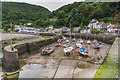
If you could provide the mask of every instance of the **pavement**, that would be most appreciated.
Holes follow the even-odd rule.
[[[110,55],[113,55],[111,56],[112,60],[114,60],[116,62],[118,62],[118,57],[119,53],[118,48],[120,48],[119,46],[120,42],[120,38],[116,38],[116,39],[111,47],[110,52],[109,50]]]

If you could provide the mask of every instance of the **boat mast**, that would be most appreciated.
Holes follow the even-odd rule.
[[[71,22],[70,24],[70,45],[71,43]]]

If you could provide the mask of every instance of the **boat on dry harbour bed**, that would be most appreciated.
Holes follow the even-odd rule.
[[[50,48],[43,49],[41,55],[49,55],[55,50],[54,47],[50,47]]]
[[[64,53],[65,57],[67,55],[69,55],[73,53],[73,47],[68,47],[64,48]]]
[[[90,55],[89,51],[84,48],[79,48],[81,47],[78,48],[79,54],[81,54],[85,56],[86,56]]]

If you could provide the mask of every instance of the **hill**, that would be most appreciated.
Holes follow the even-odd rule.
[[[87,24],[88,26],[89,21],[94,18],[99,20],[100,21],[108,22],[112,21],[112,20],[115,15],[116,14],[120,12],[120,2],[74,2],[76,3],[66,5],[62,7],[55,11],[53,11],[50,17],[55,17],[59,19],[55,22],[55,25],[60,26],[67,26],[67,27],[69,26],[69,22],[71,22],[72,26],[75,27],[81,26],[83,29]],[[71,18],[69,18],[69,15],[71,15]]]
[[[8,27],[10,22],[10,19],[13,19],[13,23],[16,24],[21,24],[19,23],[23,24],[29,22],[33,22],[37,20],[38,19],[43,19],[47,17],[47,14],[48,16],[51,12],[47,9],[41,6],[33,5],[25,3],[11,2],[2,2],[2,19],[3,27],[6,27],[4,26]]]

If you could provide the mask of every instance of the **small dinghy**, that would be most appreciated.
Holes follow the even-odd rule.
[[[87,44],[90,44],[92,42],[89,40],[87,40]]]
[[[83,44],[83,40],[81,39],[79,40],[80,44]]]
[[[56,41],[59,43],[61,43],[61,39],[60,38]]]
[[[94,49],[98,49],[102,46],[101,45],[99,42],[98,44],[94,44],[92,45]]]
[[[98,41],[97,40],[93,40],[93,44],[97,43]]]
[[[64,44],[63,46],[65,47],[63,48],[70,47],[70,44]]]
[[[43,49],[41,55],[47,55],[51,54],[54,50],[54,47],[50,47],[50,48]]]
[[[58,47],[62,44],[59,43],[55,46]]]
[[[90,55],[88,51],[89,50],[87,50],[84,48],[78,48],[79,53],[85,56],[86,56]]]
[[[66,43],[69,43],[69,40],[66,40]]]
[[[78,40],[76,43],[76,45],[79,49],[80,46],[81,49],[82,45]]]
[[[73,42],[75,42],[75,38],[74,37]]]
[[[100,44],[105,44],[102,42],[97,42]]]
[[[68,47],[64,48],[64,54],[65,56],[68,55],[72,54],[73,50],[73,47]]]

